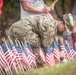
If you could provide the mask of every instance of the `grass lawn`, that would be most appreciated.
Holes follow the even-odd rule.
[[[23,72],[16,75],[76,75],[76,61],[70,61],[72,62],[63,63],[57,64],[57,65],[52,67],[48,66],[46,66],[42,68],[33,69],[28,71]]]

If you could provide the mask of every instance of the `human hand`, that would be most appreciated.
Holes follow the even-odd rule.
[[[54,8],[55,4],[51,4],[50,6],[50,10],[54,10]]]
[[[43,10],[42,8],[43,13],[45,13],[46,14],[48,10],[47,7],[48,6],[44,6]]]
[[[50,5],[50,9],[53,10],[54,10],[54,8],[55,4],[59,1],[58,0],[54,0],[54,2]]]
[[[48,7],[47,8],[47,12],[51,12],[49,11],[54,10],[54,6],[56,5],[52,4]]]
[[[51,7],[47,7],[47,12],[50,12],[51,11]]]

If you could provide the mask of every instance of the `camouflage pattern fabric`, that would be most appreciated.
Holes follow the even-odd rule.
[[[66,31],[72,31],[72,27],[74,26],[73,17],[70,13],[69,14],[65,14],[64,13],[63,18],[65,22]]]
[[[23,19],[22,19],[19,21],[15,23],[11,26],[9,30],[9,34],[10,36],[25,37],[27,41],[31,41],[30,42],[33,47],[37,47],[39,43],[42,43],[43,46],[46,47],[48,43],[51,44],[51,42],[54,37],[56,33],[57,26],[58,22],[57,20],[52,20],[48,18],[45,16],[37,16],[35,17],[30,17]]]

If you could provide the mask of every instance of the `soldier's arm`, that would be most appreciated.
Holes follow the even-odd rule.
[[[23,0],[20,0],[20,2],[24,10],[29,12],[38,13],[47,13],[48,11],[47,12],[47,7],[45,5],[43,9],[41,9],[31,5],[28,0],[27,1]]]

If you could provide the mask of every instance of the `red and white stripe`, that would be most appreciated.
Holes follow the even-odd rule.
[[[50,66],[54,66],[55,64],[55,62],[53,54],[49,55],[46,53],[46,64],[47,62]]]
[[[60,47],[61,49],[64,53],[65,55],[65,59],[67,55],[68,57],[68,53],[65,48],[64,45],[61,45]]]
[[[54,57],[59,61],[60,61],[60,55],[59,51],[54,48],[53,53]]]
[[[16,55],[19,61],[21,61],[22,64],[25,65],[26,69],[27,68],[31,67],[29,65],[29,63],[26,56],[25,57],[24,53],[19,53]]]
[[[0,47],[0,59],[1,63],[3,66],[7,66],[8,68],[8,63],[3,53],[1,46]]]
[[[75,61],[76,59],[76,51],[73,57],[74,59]]]
[[[51,13],[48,13],[44,15],[51,19],[54,19],[53,15]]]
[[[69,54],[68,54],[67,58],[70,62],[70,60],[74,60],[73,56],[75,55],[75,50],[71,49],[73,50],[70,50]]]
[[[36,63],[35,57],[36,57],[34,53],[28,48],[26,48],[27,51],[29,55],[28,56],[28,60],[30,65],[34,65],[36,67],[37,66]]]
[[[12,60],[11,55],[12,55],[10,51],[7,51],[4,55],[6,59],[10,66]]]

